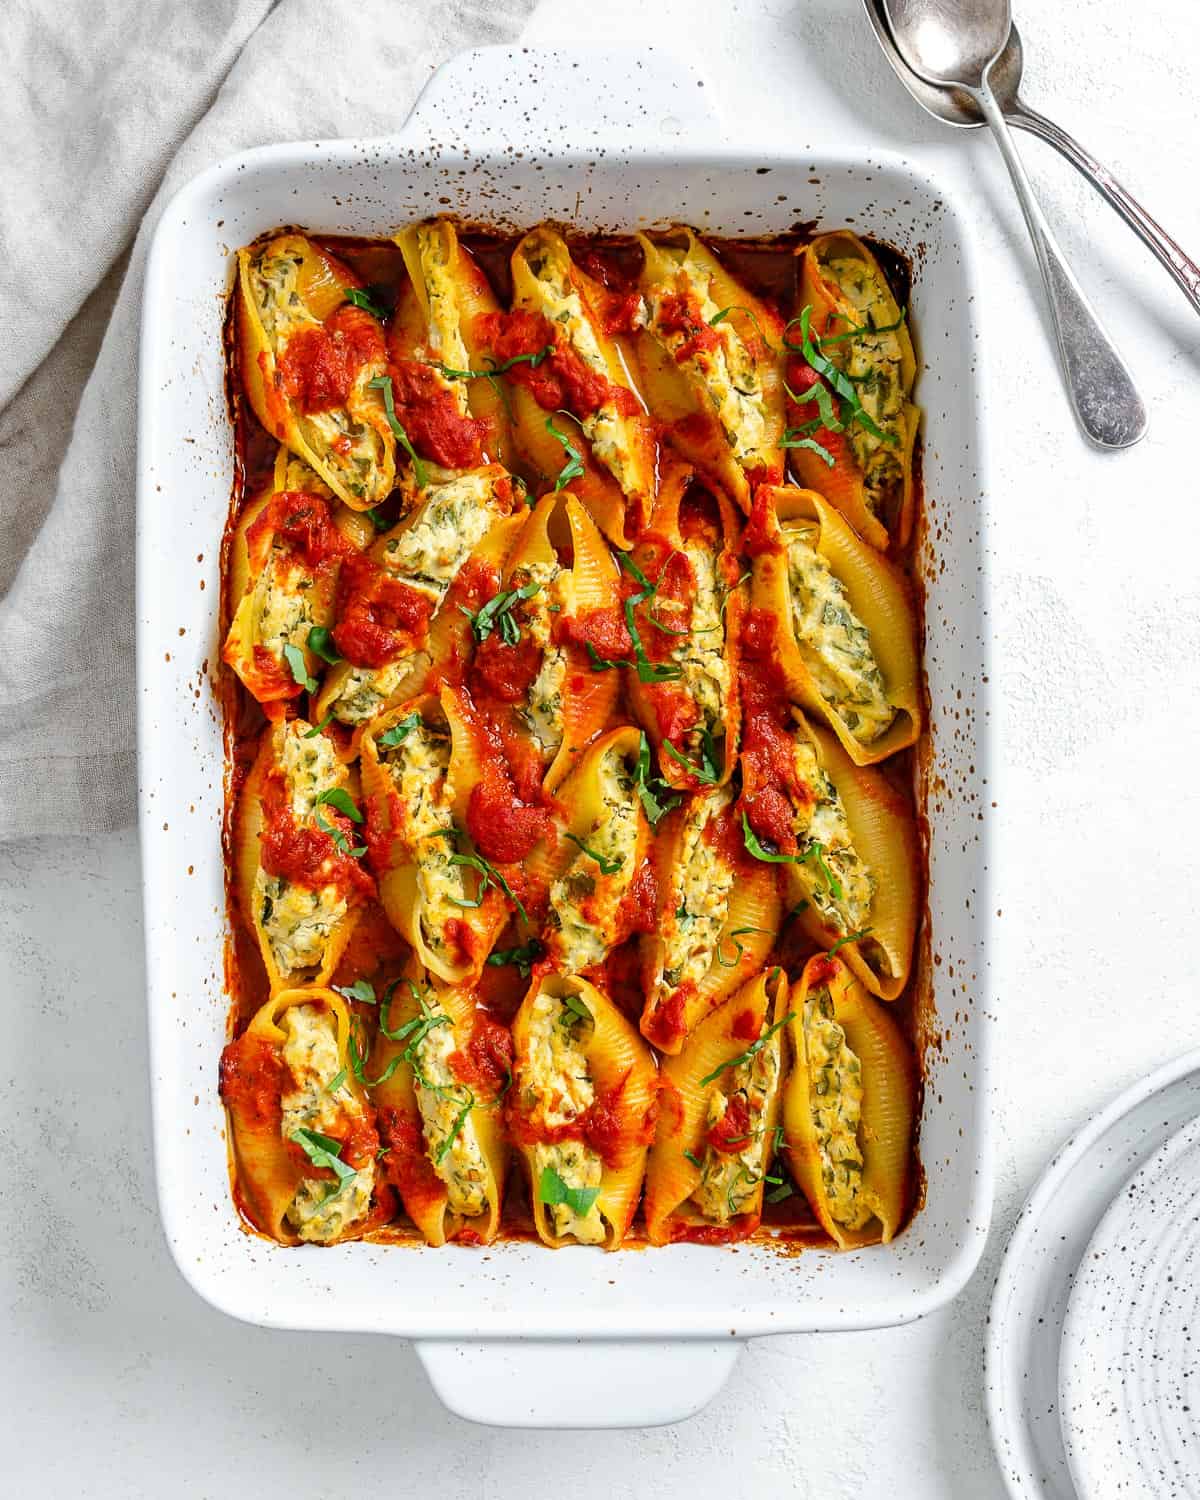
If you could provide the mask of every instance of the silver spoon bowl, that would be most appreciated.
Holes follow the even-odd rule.
[[[1068,395],[1079,425],[1089,439],[1103,448],[1126,448],[1140,440],[1147,428],[1146,412],[1131,375],[1070,268],[1041,209],[992,86],[992,71],[1010,42],[1011,16],[1008,0],[883,0],[885,18],[903,63],[927,83],[954,88],[967,95],[988,124],[1007,167],[1038,259]]]
[[[1123,218],[1173,278],[1195,311],[1200,312],[1200,268],[1127,190],[1095,157],[1067,132],[1026,103],[1019,94],[1024,60],[1020,35],[1014,21],[1005,48],[993,64],[990,76],[991,88],[1008,122],[1043,140],[1059,152]],[[981,128],[986,122],[971,97],[957,88],[929,83],[907,67],[895,45],[884,12],[884,0],[863,0],[866,13],[887,60],[917,103],[940,122],[959,128]]]

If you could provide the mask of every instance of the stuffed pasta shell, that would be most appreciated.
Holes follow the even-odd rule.
[[[688,789],[726,782],[736,761],[739,692],[736,655],[738,625],[743,608],[736,522],[729,502],[695,482],[691,466],[675,464],[664,480],[650,528],[621,562],[627,578],[624,617],[630,652],[626,677],[631,703],[656,749],[661,774],[670,785]]]
[[[530,876],[549,892],[543,939],[548,962],[561,973],[593,972],[635,928],[640,886],[645,879],[651,833],[638,792],[638,760],[643,738],[636,728],[626,727],[610,731],[591,745],[555,795],[565,811],[565,823],[556,842],[530,863]]]
[[[405,1209],[430,1245],[439,1246],[451,1241],[489,1243],[499,1230],[509,1151],[502,1132],[500,1095],[510,1074],[513,1043],[506,1027],[477,1006],[472,986],[441,985],[416,968],[412,974],[392,983],[381,997],[376,1037],[364,1075],[377,1115],[382,1176],[396,1188]]]
[[[656,446],[649,416],[633,385],[622,337],[606,314],[611,301],[603,287],[576,265],[562,236],[544,225],[521,238],[512,255],[513,310],[497,317],[486,333],[511,387],[517,441],[526,458],[550,482],[572,473],[571,486],[604,534],[618,547],[627,547],[647,521],[654,496]]]
[[[578,977],[546,974],[532,986],[513,1021],[514,1071],[508,1113],[510,1134],[521,1154],[528,1174],[534,1221],[540,1240],[554,1248],[574,1242],[617,1249],[626,1235],[638,1203],[647,1148],[654,1134],[657,1076],[651,1055],[636,1031],[602,991]]]
[[[577,633],[593,617],[609,608],[619,587],[618,567],[590,516],[572,494],[546,494],[532,511],[506,561],[500,588],[473,616],[474,653],[466,680],[473,700],[491,725],[517,792],[525,802],[537,802],[539,786],[552,793],[587,746],[611,719],[619,689],[619,673],[593,673]],[[551,532],[560,531],[565,519],[570,547],[556,545]]]
[[[639,234],[644,257],[640,283],[646,303],[646,324],[637,346],[644,391],[671,444],[748,512],[752,488],[760,482],[779,483],[783,474],[784,397],[780,350],[783,324],[772,308],[731,277],[719,259],[690,229],[680,229],[671,243],[658,244]]]
[[[818,954],[808,962],[799,985],[794,988],[787,1031],[793,1063],[783,1093],[784,1153],[793,1176],[825,1231],[842,1249],[891,1240],[900,1229],[913,1200],[914,1172],[912,1156],[916,1098],[916,1065],[894,1017],[867,994],[862,985],[836,957]]]
[[[228,572],[230,597],[235,612],[221,654],[259,704],[276,704],[299,695],[322,665],[308,638],[315,629],[318,641],[332,623],[337,576],[343,558],[357,552],[374,534],[368,519],[338,502],[315,473],[281,447],[276,461],[274,483],[246,508],[231,539]]]
[[[220,1093],[228,1114],[230,1148],[247,1215],[258,1229],[279,1242],[327,1244],[358,1237],[372,1224],[378,1142],[373,1110],[350,1068],[349,1040],[350,1022],[344,1000],[328,988],[282,990],[258,1010],[240,1036],[225,1047],[220,1062]]]
[[[350,559],[340,572],[332,639],[338,655],[325,676],[313,710],[320,719],[328,713],[338,722],[356,730],[390,706],[422,691],[432,675],[466,652],[470,629],[467,619],[494,591],[500,568],[524,521],[511,513],[518,502],[512,480],[500,466],[492,465],[428,485],[420,504],[363,555]]]
[[[789,488],[762,487],[756,496],[754,517],[747,531],[747,549],[753,553],[752,607],[776,621],[778,659],[794,701],[825,720],[855,764],[872,764],[916,741],[921,721],[915,618],[909,585],[901,573],[859,538],[840,514],[815,492]]]
[[[645,1211],[648,1238],[656,1245],[680,1239],[726,1240],[744,1237],[756,1228],[761,1217],[764,1189],[777,1148],[784,1064],[782,1030],[788,1020],[788,983],[780,968],[752,978],[700,1023],[679,1054],[663,1059],[656,1136],[647,1165]]]
[[[488,459],[510,467],[512,456],[509,418],[498,385],[487,375],[496,361],[490,343],[480,335],[500,308],[488,281],[449,220],[439,219],[411,226],[396,236],[408,273],[388,334],[389,374],[396,415],[417,452],[444,471],[477,468]]]
[[[361,739],[362,782],[367,806],[367,836],[382,903],[390,921],[411,945],[420,963],[437,979],[459,983],[477,975],[516,902],[494,869],[478,857],[467,831],[467,815],[472,784],[470,735],[462,720],[453,691],[444,684],[439,694],[415,698],[384,715],[369,727]]]
[[[789,412],[788,451],[791,468],[800,483],[823,494],[869,544],[881,550],[908,544],[914,511],[913,452],[920,413],[910,400],[915,374],[915,359],[907,322],[874,255],[858,237],[844,231],[819,237],[801,251],[800,313],[789,326],[787,375]]]
[[[341,500],[353,509],[367,510],[385,499],[395,484],[395,440],[378,382],[387,375],[384,331],[378,318],[346,296],[359,288],[357,278],[345,265],[302,234],[283,234],[239,252],[238,315],[244,389],[256,416],[268,432],[308,464]]]
[[[358,805],[356,778],[341,761],[331,740],[300,718],[269,724],[239,798],[234,821],[236,889],[241,916],[256,938],[272,992],[304,984],[328,983],[363,903],[374,895],[374,883],[363,861],[367,848],[360,838],[364,816]]]
[[[745,848],[758,861],[782,869],[790,904],[798,908],[800,925],[816,943],[842,943],[841,953],[872,992],[890,1000],[899,996],[908,978],[918,913],[918,847],[912,808],[877,768],[855,766],[832,735],[813,729],[796,709],[765,687],[761,661],[752,657],[744,682],[741,812]]]
[[[659,828],[656,843],[658,906],[654,930],[643,938],[645,1001],[640,1024],[643,1035],[665,1054],[678,1053],[701,1020],[762,967],[774,942],[781,920],[781,900],[775,873],[746,853],[733,789],[727,785],[707,789],[683,802]]]

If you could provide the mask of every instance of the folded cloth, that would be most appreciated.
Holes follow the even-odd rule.
[[[384,133],[399,126],[433,67],[461,48],[514,40],[535,0],[443,0],[434,6],[395,0],[277,0],[140,0],[136,6],[102,6],[91,0],[15,0],[5,17],[9,83],[0,100],[7,191],[0,205],[0,572],[0,838],[109,830],[131,820],[134,810],[134,478],[137,345],[143,272],[148,242],[164,203],[195,174],[224,155],[271,141]]]

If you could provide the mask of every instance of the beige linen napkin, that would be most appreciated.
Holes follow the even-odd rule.
[[[109,6],[92,0],[16,0],[5,15],[8,78],[0,96],[0,141],[5,149],[0,194],[0,638],[0,838],[108,830],[131,820],[135,806],[133,540],[136,373],[142,275],[147,243],[162,207],[190,177],[225,155],[271,141],[384,133],[399,126],[436,64],[465,47],[513,40],[534,0],[355,0],[188,0],[146,0]]]

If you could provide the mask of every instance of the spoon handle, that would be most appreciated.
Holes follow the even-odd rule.
[[[1200,268],[1109,171],[1066,131],[1018,99],[1005,111],[1008,122],[1029,132],[1052,146],[1080,172],[1136,233],[1177,283],[1195,311],[1200,312]]]
[[[1059,249],[1034,193],[1007,126],[1004,115],[988,83],[986,72],[979,88],[970,90],[993,132],[1011,176],[1034,246],[1046,289],[1068,391],[1077,419],[1086,436],[1100,447],[1123,448],[1136,443],[1146,432],[1147,414],[1126,365],[1108,337]]]

